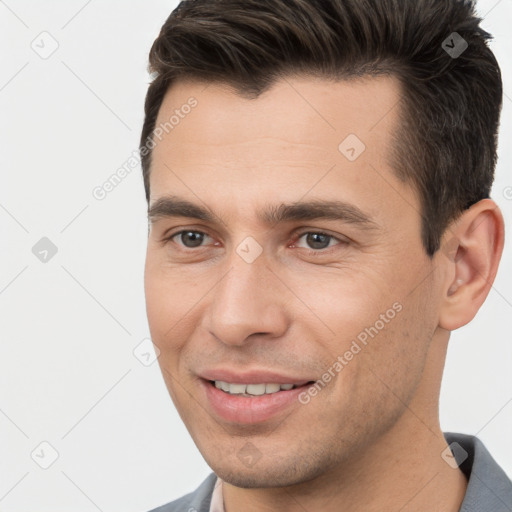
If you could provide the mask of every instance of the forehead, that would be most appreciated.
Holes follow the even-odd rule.
[[[234,194],[239,198],[240,204],[257,196],[277,203],[282,200],[295,201],[311,191],[326,198],[347,200],[354,196],[372,203],[372,208],[377,211],[391,191],[384,188],[379,181],[392,182],[395,189],[406,187],[393,176],[388,159],[400,108],[401,89],[397,79],[382,76],[348,81],[333,81],[300,77],[283,78],[256,99],[246,99],[224,84],[178,81],[167,92],[159,112],[156,126],[161,128],[153,153],[151,175],[151,202],[170,191],[192,198],[215,196],[218,205],[234,200]]]
[[[400,82],[392,77],[382,76],[338,81],[317,78],[291,77],[279,79],[272,87],[255,99],[247,99],[225,84],[188,81],[178,81],[168,89],[161,106],[156,125],[163,125],[174,117],[170,133],[181,142],[219,144],[256,143],[261,137],[283,139],[290,144],[308,145],[309,150],[332,151],[332,143],[351,133],[357,135],[371,146],[395,125],[397,109],[401,96]],[[192,109],[186,105],[196,103]]]

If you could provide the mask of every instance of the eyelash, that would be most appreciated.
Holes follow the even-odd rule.
[[[292,244],[293,245],[298,242],[304,235],[313,234],[323,235],[329,237],[329,242],[334,239],[340,243],[336,245],[322,249],[313,249],[299,248],[307,251],[309,255],[319,255],[317,256],[327,255],[338,248],[346,246],[349,242],[328,233],[322,231],[307,230],[294,234]],[[206,233],[198,230],[187,229],[185,230],[181,230],[171,234],[163,239],[161,242],[165,244],[172,241],[173,238],[184,233],[192,233],[210,236]],[[196,248],[190,248],[180,245],[184,251],[192,251],[196,249],[202,249],[206,246],[200,246]]]

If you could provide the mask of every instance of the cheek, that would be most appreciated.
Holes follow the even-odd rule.
[[[383,281],[382,275],[378,275],[373,272],[365,274],[354,269],[338,269],[332,272],[319,272],[308,276],[302,273],[300,283],[293,290],[300,299],[292,307],[299,309],[305,309],[306,316],[301,317],[309,323],[314,322],[318,327],[319,333],[325,331],[326,339],[340,340],[348,340],[354,338],[366,328],[371,326],[379,320],[379,316],[391,308],[396,299],[394,295],[387,292],[389,285]]]
[[[190,320],[187,314],[191,307],[181,289],[177,288],[173,272],[163,272],[160,264],[149,256],[146,261],[144,280],[146,311],[151,338],[160,351],[158,361],[165,384],[172,400],[181,416],[183,408],[183,390],[176,378],[179,374],[180,355],[189,337],[189,324]]]
[[[360,329],[355,324],[352,331],[366,334],[366,343],[361,342],[356,335],[338,340],[337,347],[331,345],[330,350],[334,355],[341,355],[344,361],[343,367],[334,380],[326,389],[324,396],[323,411],[336,426],[337,439],[350,439],[357,444],[379,432],[385,432],[400,416],[413,398],[421,379],[425,365],[429,343],[429,333],[413,322],[415,309],[408,304],[402,304],[403,308],[381,330]],[[375,327],[375,320],[370,320],[371,326]]]
[[[325,338],[324,347],[330,361],[326,369],[332,368],[338,357],[342,358],[342,370],[338,364],[338,385],[361,398],[382,393],[381,397],[391,393],[387,387],[398,392],[404,399],[408,399],[420,380],[426,359],[434,324],[435,308],[427,289],[420,287],[411,295],[405,279],[398,280],[395,287],[391,286],[393,278],[382,273],[379,277],[369,273],[359,278],[339,280],[337,284],[323,287],[324,293],[317,296],[318,315],[334,333]],[[310,294],[308,298],[313,304],[315,297]]]
[[[399,302],[401,309],[382,330],[377,329],[383,324],[374,324],[378,331],[373,337],[368,336],[367,344],[361,353],[364,366],[370,374],[375,389],[366,391],[381,396],[383,401],[389,404],[398,406],[402,403],[408,403],[412,398],[421,380],[426,363],[433,330],[432,325],[433,311],[429,305],[428,297],[422,298],[418,303],[418,297],[409,296]]]
[[[193,314],[193,306],[198,300],[198,291],[194,284],[188,281],[186,287],[178,277],[178,271],[164,267],[155,256],[148,255],[145,268],[144,283],[147,318],[153,341],[158,345],[161,351],[176,349],[182,344],[181,338],[186,339],[185,327],[187,316]]]
[[[168,293],[165,285],[154,270],[147,263],[146,268],[144,281],[146,310],[149,327],[154,341],[161,347],[161,343],[166,329],[169,329],[172,324],[172,318],[169,318],[168,314],[172,309],[171,304],[172,298],[172,294]]]

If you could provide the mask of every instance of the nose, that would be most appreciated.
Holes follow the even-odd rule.
[[[205,326],[210,333],[226,345],[241,346],[258,337],[276,338],[282,336],[287,330],[289,323],[289,316],[285,307],[285,287],[268,267],[263,254],[251,263],[246,262],[237,253],[233,252],[228,271],[212,292],[212,299],[208,312],[205,316]]]

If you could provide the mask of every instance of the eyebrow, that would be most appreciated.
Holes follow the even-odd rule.
[[[342,201],[322,200],[305,201],[276,205],[269,205],[258,215],[258,219],[264,223],[270,225],[282,222],[293,221],[300,221],[320,219],[341,221],[358,226],[362,229],[371,230],[378,229],[379,225],[366,213],[356,206]],[[211,223],[215,223],[219,219],[210,210],[187,200],[176,196],[165,196],[156,200],[148,209],[148,219],[151,223],[161,218],[182,217],[187,217]]]

